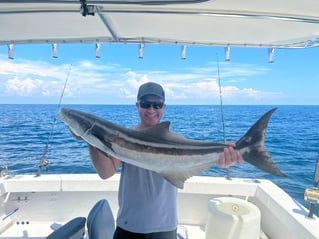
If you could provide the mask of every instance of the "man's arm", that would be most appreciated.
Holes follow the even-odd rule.
[[[114,175],[119,167],[121,161],[115,158],[107,156],[102,152],[98,149],[90,145],[88,145],[89,149],[89,152],[92,163],[94,166],[97,172],[102,179],[106,179]]]
[[[98,149],[89,144],[88,144],[90,159],[98,174],[102,179],[106,179],[114,175],[119,167],[121,161],[115,158],[107,156],[102,152]],[[72,132],[71,128],[70,130],[72,135],[78,140],[83,140],[82,137],[78,136]]]

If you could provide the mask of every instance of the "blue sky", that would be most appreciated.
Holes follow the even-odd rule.
[[[95,44],[58,44],[58,58],[52,58],[52,49],[50,43],[40,45],[16,45],[14,49],[14,61],[7,58],[7,46],[0,46],[0,103],[4,104],[21,103],[41,103],[58,104],[66,79],[68,79],[62,103],[67,104],[135,104],[138,87],[143,83],[149,81],[154,81],[162,84],[166,92],[167,104],[220,104],[219,93],[217,59],[218,57],[223,104],[227,105],[234,104],[279,105],[318,105],[319,101],[319,60],[319,48],[305,49],[275,49],[274,63],[268,64],[268,49],[231,48],[231,61],[225,62],[224,47],[203,47],[187,46],[187,60],[181,60],[181,47],[177,45],[146,45],[143,59],[138,59],[138,44],[101,44],[101,58],[95,58]]]

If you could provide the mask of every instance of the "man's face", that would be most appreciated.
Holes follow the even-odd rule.
[[[143,98],[143,101],[139,102],[136,103],[141,121],[140,126],[142,128],[150,127],[155,125],[159,123],[162,117],[166,106],[160,97],[151,95],[150,95]]]

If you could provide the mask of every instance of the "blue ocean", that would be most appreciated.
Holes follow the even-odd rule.
[[[319,151],[319,106],[224,106],[222,110],[220,106],[204,105],[168,105],[163,120],[170,121],[172,130],[192,139],[206,140],[223,143],[225,133],[227,141],[237,141],[264,113],[273,108],[277,108],[269,123],[266,136],[265,144],[273,159],[282,172],[286,174],[288,178],[278,178],[262,171],[246,163],[231,167],[230,172],[232,177],[267,179],[271,180],[287,192],[295,199],[308,208],[310,204],[303,199],[305,188],[313,188],[314,170]],[[7,105],[1,104],[0,109],[0,165],[7,165],[11,174],[36,174],[39,167],[40,160],[44,157],[51,162],[47,172],[44,168],[41,174],[61,173],[65,174],[78,173],[96,173],[90,161],[86,144],[73,138],[64,123],[56,118],[59,108],[55,105]],[[139,120],[135,105],[65,105],[61,107],[67,107],[91,113],[123,126],[130,127],[138,124]],[[217,176],[226,176],[226,170],[215,167],[201,173],[202,175]],[[223,129],[222,112],[224,116],[224,124],[225,132]],[[319,205],[316,209],[316,214],[319,215]]]

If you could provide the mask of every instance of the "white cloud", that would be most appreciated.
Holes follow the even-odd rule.
[[[199,67],[172,69],[164,71],[154,70],[136,70],[121,66],[117,64],[107,64],[88,60],[75,62],[71,66],[63,64],[59,65],[38,61],[16,60],[9,62],[0,58],[0,95],[15,95],[32,98],[43,98],[44,100],[50,98],[57,101],[61,94],[67,79],[67,84],[64,94],[64,102],[83,103],[134,103],[138,87],[142,84],[149,81],[155,81],[163,85],[167,96],[167,100],[171,103],[203,103],[208,102],[219,103],[219,94],[218,76],[216,67],[210,63],[207,66]],[[266,97],[277,94],[270,92],[262,92],[261,90],[250,88],[239,88],[236,83],[252,76],[265,74],[267,69],[246,65],[228,64],[223,66],[221,73],[222,79],[222,96],[225,101],[239,103],[238,99],[256,99],[261,100]],[[25,103],[25,98],[20,102]]]
[[[29,78],[22,80],[21,80],[16,77],[12,79],[9,79],[6,84],[6,92],[9,94],[14,94],[22,96],[25,96],[32,95],[32,93],[38,89],[43,83],[42,81],[37,79],[33,80]]]

